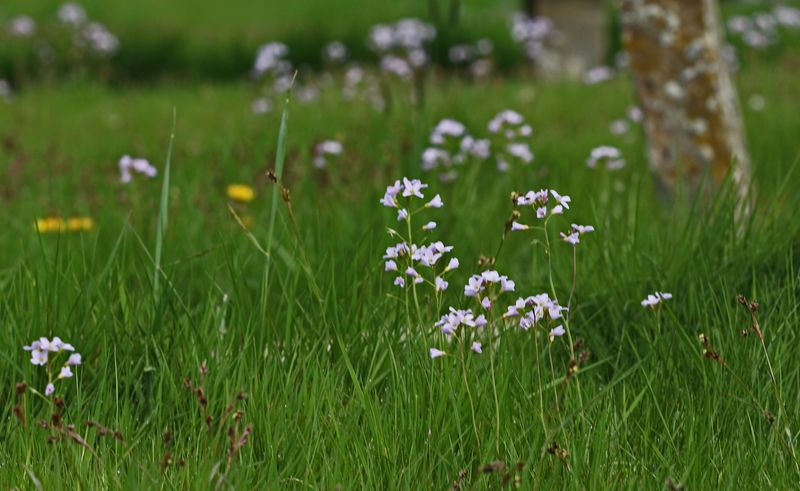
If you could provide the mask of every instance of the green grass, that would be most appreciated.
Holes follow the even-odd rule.
[[[613,138],[606,127],[633,102],[624,79],[596,87],[505,78],[474,86],[452,79],[431,79],[424,109],[402,104],[405,87],[392,86],[397,102],[389,114],[375,113],[367,104],[342,102],[333,86],[313,105],[291,102],[282,182],[291,192],[292,216],[266,176],[279,147],[280,110],[262,118],[249,113],[251,89],[232,83],[116,89],[90,84],[30,86],[0,112],[0,212],[5,231],[0,237],[0,380],[6,389],[0,394],[0,486],[43,489],[174,488],[208,489],[225,472],[225,488],[445,488],[465,469],[465,488],[497,488],[501,477],[480,472],[483,465],[501,459],[510,467],[521,461],[521,488],[660,488],[669,477],[692,488],[794,488],[800,478],[775,429],[757,409],[741,401],[747,394],[726,370],[703,357],[697,334],[704,333],[771,414],[779,413],[758,339],[738,336],[749,318],[735,302],[739,292],[760,300],[759,318],[793,431],[800,426],[800,368],[796,359],[800,296],[798,131],[796,63],[789,57],[778,67],[754,59],[739,77],[742,98],[759,91],[769,101],[764,113],[745,109],[759,199],[749,221],[737,226],[731,201],[723,195],[711,205],[661,204],[655,197],[639,132]],[[476,444],[469,402],[456,358],[428,359],[435,306],[422,298],[423,325],[408,321],[404,304],[379,258],[391,242],[384,229],[397,223],[393,212],[377,204],[385,186],[404,175],[422,177],[445,201],[445,207],[425,214],[440,223],[434,236],[454,245],[462,266],[452,279],[443,305],[464,305],[462,286],[481,254],[494,255],[510,210],[509,192],[551,187],[572,196],[572,208],[558,230],[573,222],[594,224],[598,231],[581,242],[571,331],[592,353],[582,372],[559,389],[559,412],[552,406],[550,382],[566,373],[568,349],[560,339],[553,347],[555,374],[545,365],[545,420],[556,437],[542,432],[534,339],[515,327],[504,333],[493,363],[500,408],[495,409],[489,354],[466,360],[480,443]],[[534,126],[535,164],[499,175],[490,164],[470,171],[450,186],[419,172],[419,155],[431,127],[442,117],[456,117],[481,134],[489,117],[507,107],[519,109]],[[27,431],[13,418],[14,384],[23,380],[40,391],[46,381],[21,347],[42,334],[70,341],[85,357],[74,378],[58,385],[65,402],[64,421],[72,423],[98,456],[70,440],[51,445],[36,420],[49,418],[48,406],[29,393],[25,400]],[[515,280],[520,296],[549,290],[547,259],[527,235],[510,235],[496,266]],[[253,435],[228,468],[228,439],[216,422],[207,429],[195,397],[184,386],[184,377],[200,383],[199,367],[205,359],[209,370],[204,382],[209,413],[218,417],[241,390],[247,393],[243,422],[253,425]],[[146,157],[163,173],[175,110],[177,114],[169,180],[137,180],[128,187],[117,183],[116,161],[124,152]],[[629,162],[625,170],[609,176],[585,168],[588,150],[604,142],[621,146]],[[32,226],[35,217],[91,215],[98,226],[88,233],[37,234]],[[344,141],[345,155],[322,172],[313,168],[310,155],[313,143],[332,136]],[[224,188],[235,181],[254,185],[256,200],[232,206],[237,215],[254,221],[248,232],[232,218]],[[571,284],[571,252],[555,242],[552,257],[557,295],[567,297]],[[675,293],[659,321],[638,302],[654,289]],[[569,450],[569,468],[544,451],[552,437]],[[122,431],[125,444],[86,428],[85,419]],[[271,253],[268,289],[264,270],[267,259],[259,247]],[[154,273],[165,274],[154,296]],[[157,241],[160,218],[170,225]],[[153,246],[162,246],[159,269]],[[167,452],[174,464],[162,469]]]

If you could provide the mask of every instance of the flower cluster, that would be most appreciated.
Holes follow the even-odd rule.
[[[489,158],[490,146],[489,140],[477,139],[467,133],[466,127],[461,123],[452,119],[444,119],[438,123],[431,133],[430,138],[431,147],[425,149],[422,154],[422,170],[429,171],[440,169],[444,172],[439,176],[442,181],[449,182],[453,180],[458,176],[458,171],[453,167],[462,165],[471,158],[482,160]]]
[[[124,183],[128,183],[132,181],[132,171],[142,174],[153,179],[157,174],[157,169],[150,164],[148,160],[141,158],[132,158],[128,155],[124,155],[119,161],[118,164],[120,175],[120,182]]]
[[[475,300],[482,309],[487,312],[491,311],[496,301],[503,293],[515,291],[515,282],[504,275],[500,275],[496,270],[490,270],[471,276],[464,288],[464,295]],[[488,321],[485,314],[476,315],[471,309],[457,309],[450,307],[449,312],[443,315],[433,326],[440,328],[442,333],[450,340],[452,336],[457,336],[460,328],[470,328],[481,329],[488,325]],[[477,354],[482,354],[483,344],[472,336],[470,349]],[[445,352],[437,349],[430,349],[431,359],[445,354]]]
[[[388,186],[380,203],[387,207],[397,209],[397,221],[406,222],[406,235],[390,228],[390,235],[401,238],[401,242],[387,248],[384,256],[385,264],[385,271],[403,273],[395,278],[394,284],[404,288],[407,284],[404,275],[410,279],[409,284],[416,285],[427,281],[437,293],[446,290],[450,284],[444,279],[444,275],[458,268],[459,262],[457,258],[451,258],[444,268],[439,267],[444,256],[452,251],[453,247],[438,241],[425,245],[418,245],[412,241],[412,216],[419,211],[429,208],[441,208],[444,204],[438,193],[433,199],[425,203],[417,210],[409,211],[409,207],[415,199],[425,199],[422,191],[429,186],[416,179],[403,178]],[[421,227],[422,231],[428,233],[436,228],[436,222],[430,221]],[[429,269],[431,278],[426,280],[423,268]]]
[[[91,52],[99,56],[109,56],[117,52],[119,48],[119,40],[107,27],[98,22],[89,22],[82,26],[75,36],[75,43],[78,47],[87,49]]]
[[[510,168],[512,162],[519,162],[527,164],[533,161],[534,155],[528,142],[533,132],[532,127],[526,123],[523,116],[518,112],[511,110],[503,110],[488,122],[488,130],[499,140],[495,146],[495,156],[498,170],[505,172]]]
[[[253,75],[257,78],[261,78],[270,75],[277,77],[283,76],[291,72],[292,66],[291,62],[285,58],[289,55],[289,48],[284,44],[280,42],[268,42],[259,47],[253,67]]]
[[[530,206],[535,212],[537,219],[545,219],[550,216],[563,214],[565,209],[568,210],[571,201],[571,197],[566,195],[562,196],[555,190],[542,189],[538,191],[529,191],[523,195],[516,198],[516,205],[521,206]],[[512,230],[517,231],[528,230],[530,226],[514,221],[512,224]],[[548,208],[551,203],[551,197],[555,205]]]
[[[316,168],[321,169],[327,165],[327,156],[337,156],[341,155],[343,148],[342,144],[338,141],[334,140],[325,140],[314,146],[314,156],[313,163]]]
[[[606,169],[612,171],[622,169],[625,165],[625,161],[620,150],[615,147],[605,145],[594,148],[590,153],[590,156],[586,159],[586,164],[588,167],[593,169],[599,166],[604,165]]]
[[[32,17],[25,15],[20,15],[13,18],[8,22],[7,29],[8,34],[12,37],[21,38],[29,38],[36,34],[37,24]]]
[[[369,44],[373,51],[381,57],[380,67],[382,71],[392,74],[401,78],[409,78],[415,71],[424,67],[429,61],[424,47],[436,37],[436,30],[432,25],[415,18],[400,19],[393,24],[378,24],[372,27],[369,34]]]
[[[514,41],[522,45],[528,59],[535,62],[540,60],[552,46],[558,34],[553,22],[548,18],[540,16],[534,17],[530,17],[522,13],[516,13],[511,20],[511,34]]]
[[[73,232],[88,231],[94,228],[94,222],[92,218],[88,217],[70,217],[66,219],[54,216],[52,217],[40,218],[35,221],[34,228],[40,233],[47,233],[68,231]]]
[[[345,100],[361,99],[367,101],[375,110],[380,111],[384,110],[386,106],[386,102],[382,93],[379,83],[374,75],[357,64],[350,64],[344,72],[343,82],[342,95]]]
[[[774,6],[773,11],[756,12],[751,17],[743,16],[735,16],[729,19],[727,23],[728,31],[733,35],[739,37],[744,44],[751,48],[758,49],[763,49],[778,43],[780,36],[779,28],[795,29],[800,28],[800,9],[782,5]]]
[[[443,315],[434,325],[440,328],[443,334],[449,336],[456,335],[460,328],[474,328],[486,326],[487,322],[486,316],[482,314],[476,318],[472,310],[457,309],[450,307],[449,312]]]
[[[491,308],[491,297],[483,292],[494,285],[498,285],[501,292],[511,292],[515,290],[515,282],[504,275],[501,276],[496,270],[490,270],[470,277],[467,284],[464,289],[465,296],[470,297],[475,297],[480,299],[481,305],[487,310]]]
[[[570,228],[566,233],[562,232],[560,234],[561,238],[566,242],[574,246],[576,246],[580,241],[580,236],[586,233],[594,232],[594,227],[590,225],[582,225],[572,224]]]
[[[81,354],[74,352],[75,348],[70,344],[63,342],[59,337],[55,337],[51,340],[45,337],[42,337],[34,341],[30,345],[22,347],[25,350],[31,352],[31,364],[38,366],[43,366],[47,367],[48,375],[48,383],[45,389],[45,395],[50,397],[55,391],[55,387],[54,382],[60,380],[73,377],[72,367],[82,364]],[[61,353],[67,352],[71,353],[61,367],[54,380],[53,376],[54,359]]]
[[[323,47],[322,53],[322,57],[325,62],[330,65],[340,65],[346,62],[348,58],[348,49],[341,41],[332,41]]]
[[[484,77],[490,74],[492,69],[492,63],[490,57],[494,47],[490,39],[481,39],[474,44],[457,44],[450,47],[448,51],[448,58],[453,65],[466,69],[471,76],[477,78]]]
[[[69,2],[60,6],[57,12],[57,16],[60,23],[74,27],[78,27],[85,23],[88,19],[86,11],[81,5],[73,2]]]
[[[506,318],[517,318],[519,323],[519,327],[524,330],[528,330],[541,322],[550,321],[557,321],[562,318],[562,314],[567,308],[560,305],[557,300],[553,299],[546,293],[536,295],[525,298],[518,298],[514,304],[509,306],[504,316]],[[562,336],[565,332],[564,327],[560,325],[552,328],[549,332],[550,339]]]
[[[648,295],[645,299],[641,301],[641,305],[646,308],[655,308],[665,301],[672,298],[672,294],[664,292],[657,292]]]

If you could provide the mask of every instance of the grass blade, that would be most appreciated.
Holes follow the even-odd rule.
[[[171,162],[176,123],[176,111],[174,108],[173,113],[173,120],[165,167],[164,172],[157,225],[155,251],[155,265],[153,291],[154,299],[158,300],[160,291],[160,278],[162,273],[161,268],[163,244],[168,222],[168,211]]]

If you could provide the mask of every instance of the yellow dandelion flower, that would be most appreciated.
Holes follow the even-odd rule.
[[[249,186],[241,184],[232,184],[227,187],[227,194],[228,198],[235,201],[244,202],[249,202],[253,200],[255,195],[253,188]]]
[[[37,219],[35,225],[35,229],[42,233],[58,232],[64,229],[65,224],[63,219],[59,217],[46,217]]]
[[[87,231],[91,230],[94,226],[93,218],[88,217],[72,217],[67,220],[66,228],[70,231]]]

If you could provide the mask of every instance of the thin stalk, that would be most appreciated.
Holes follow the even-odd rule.
[[[492,320],[491,309],[489,312],[489,321],[487,325],[490,327],[489,355],[492,387],[495,406],[495,440],[496,453],[499,458],[500,455],[500,416],[499,399],[497,393],[497,391],[494,362],[494,345],[495,337],[494,326]]]
[[[479,454],[481,449],[480,439],[475,411],[475,406],[468,381],[465,360],[465,354],[467,347],[466,345],[467,341],[465,333],[462,332],[463,336],[462,343],[462,347],[460,355],[460,362],[462,370],[462,378],[468,397],[470,404],[471,415],[474,433],[476,439],[477,449]]]
[[[544,227],[544,232],[546,247],[546,251],[548,259],[548,275],[553,299],[557,301],[558,299],[553,279],[552,253],[547,225],[549,220],[549,218],[545,220]],[[569,309],[564,317],[564,325],[568,340],[571,360],[576,360],[573,339],[571,332],[569,319],[570,315]],[[579,377],[575,377],[576,387],[578,395],[581,412],[581,414],[584,414],[584,407]]]

